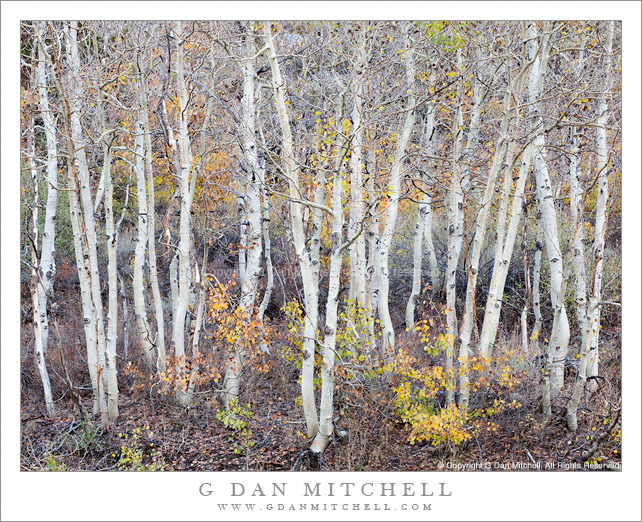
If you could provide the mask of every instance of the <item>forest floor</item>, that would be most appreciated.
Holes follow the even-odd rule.
[[[268,471],[290,470],[309,445],[302,419],[302,409],[290,399],[297,394],[296,381],[287,383],[291,395],[284,394],[282,370],[275,361],[261,378],[262,386],[249,400],[252,414],[248,421],[246,437],[224,426],[216,413],[222,409],[216,393],[200,395],[194,407],[187,409],[174,405],[161,395],[155,395],[137,387],[130,376],[123,376],[119,403],[120,415],[112,430],[102,430],[96,420],[80,421],[68,395],[59,399],[57,419],[46,418],[36,373],[23,369],[21,405],[21,470],[192,470],[197,471],[247,470]],[[483,429],[467,442],[451,449],[426,443],[409,444],[409,429],[395,416],[390,398],[384,394],[362,401],[367,406],[344,406],[339,427],[348,431],[347,438],[334,440],[325,452],[321,464],[304,459],[299,469],[318,469],[338,471],[501,470],[522,469],[545,469],[552,464],[555,470],[586,469],[617,469],[621,460],[621,432],[618,423],[610,434],[607,418],[595,413],[605,405],[605,393],[595,393],[589,400],[589,408],[579,410],[579,430],[573,434],[565,427],[563,407],[556,404],[553,421],[545,426],[535,404],[531,404],[496,416],[488,429]],[[598,449],[587,465],[581,454],[603,435]],[[85,408],[91,410],[90,391],[83,390]]]

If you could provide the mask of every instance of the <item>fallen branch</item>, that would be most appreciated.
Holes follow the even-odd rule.
[[[582,453],[582,460],[586,461],[593,457],[598,450],[600,445],[608,436],[618,423],[620,416],[621,412],[621,408],[617,408],[615,416],[608,428],[596,439],[592,447]]]

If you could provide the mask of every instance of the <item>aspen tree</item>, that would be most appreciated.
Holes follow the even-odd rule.
[[[591,330],[591,353],[588,363],[588,377],[598,376],[600,315],[600,308],[604,251],[604,236],[606,232],[607,206],[609,195],[609,160],[607,142],[607,127],[609,120],[609,106],[608,102],[611,78],[613,37],[614,31],[614,22],[610,21],[607,27],[606,48],[603,57],[601,95],[598,102],[598,116],[596,132],[597,151],[596,168],[598,173],[598,197],[596,211],[593,245],[593,257],[594,261],[593,278],[593,301],[587,315]],[[589,386],[593,390],[597,384],[593,380]]]
[[[291,232],[302,277],[304,293],[305,317],[301,378],[302,399],[307,433],[308,437],[313,438],[318,432],[318,419],[313,388],[314,368],[314,357],[316,352],[318,309],[318,278],[315,282],[313,260],[318,264],[318,259],[312,259],[310,250],[306,246],[303,224],[301,197],[303,193],[299,183],[299,167],[295,159],[293,139],[285,101],[286,85],[281,74],[272,37],[271,22],[264,21],[263,26],[266,48],[272,74],[275,104],[281,129],[282,157],[282,172],[289,186]],[[318,241],[311,244],[318,250]]]
[[[330,269],[328,279],[328,294],[326,306],[326,320],[323,332],[323,359],[321,371],[322,387],[319,417],[319,429],[311,445],[311,450],[316,453],[322,453],[330,441],[334,431],[333,405],[334,395],[334,372],[336,348],[338,300],[340,288],[340,276],[343,252],[350,244],[354,244],[354,239],[342,240],[343,232],[342,184],[343,186],[342,165],[346,145],[345,140],[339,133],[337,140],[337,152],[333,182],[332,203],[332,244],[330,258]],[[336,121],[340,121],[343,117],[343,94],[339,99]]]
[[[432,228],[431,189],[425,182],[417,212],[417,220],[414,230],[413,243],[414,247],[413,256],[413,278],[411,294],[406,307],[406,327],[412,329],[414,325],[414,320],[416,303],[421,291],[422,277],[422,261],[425,241],[428,253],[433,293],[440,277],[432,239]],[[435,129],[434,122],[434,104],[428,101],[424,135],[425,147],[427,155],[433,155],[433,137]],[[435,80],[434,69],[430,70],[429,85],[433,87]],[[423,175],[425,181],[427,176]]]
[[[113,200],[112,165],[112,154],[111,147],[115,138],[114,133],[107,130],[103,90],[97,85],[98,98],[97,102],[99,119],[99,130],[102,137],[101,143],[103,151],[103,166],[101,174],[101,180],[103,184],[104,194],[105,233],[108,258],[107,277],[108,292],[107,325],[105,344],[105,378],[110,395],[108,404],[110,419],[115,420],[118,416],[118,381],[116,355],[116,346],[118,334],[118,307],[117,298],[118,294],[117,263],[118,230],[114,223]],[[96,34],[96,29],[94,25],[92,35],[93,49],[96,61],[98,59],[98,48]],[[116,400],[111,396],[116,393]],[[96,212],[96,204],[93,211]]]
[[[463,227],[464,195],[460,163],[461,146],[463,131],[463,119],[462,114],[463,92],[462,79],[463,71],[461,49],[457,49],[457,75],[459,75],[456,94],[457,104],[453,120],[451,133],[453,138],[451,182],[449,204],[448,233],[446,284],[446,307],[445,311],[447,318],[446,353],[446,365],[445,369],[447,374],[446,395],[446,403],[449,405],[453,403],[455,390],[454,371],[454,348],[457,334],[456,293],[456,274],[464,233]]]
[[[142,122],[138,119],[135,126],[134,170],[137,183],[138,223],[137,232],[137,238],[135,250],[133,283],[134,303],[134,312],[138,335],[145,360],[149,367],[155,369],[157,365],[157,358],[152,340],[151,330],[147,319],[144,272],[148,239],[149,226],[147,222],[148,218],[148,198],[145,172],[144,132]]]
[[[366,36],[368,29],[368,21],[361,21],[360,26],[356,60],[352,82],[352,96],[353,100],[352,121],[353,134],[351,144],[350,169],[350,191],[351,195],[349,228],[351,236],[356,238],[350,248],[350,299],[358,301],[359,306],[365,306],[367,290],[366,285],[366,249],[365,236],[361,232],[365,215],[363,187],[363,144],[365,132],[363,113],[364,109],[365,79],[367,68]]]
[[[35,26],[39,43],[37,47],[37,62],[35,68],[35,75],[38,97],[38,106],[43,122],[46,142],[47,154],[46,170],[47,174],[47,198],[45,210],[45,218],[40,249],[39,274],[43,284],[38,286],[38,298],[39,320],[41,326],[42,336],[43,352],[46,353],[48,348],[49,328],[47,312],[47,296],[53,294],[53,279],[56,270],[55,261],[55,232],[56,212],[58,196],[58,175],[57,142],[56,130],[53,116],[49,102],[49,87],[47,69],[49,65],[48,57],[44,48],[44,22],[36,22]]]
[[[246,174],[243,182],[245,189],[241,219],[245,227],[245,248],[243,272],[241,276],[241,293],[239,303],[241,320],[248,325],[253,315],[259,279],[262,248],[261,169],[258,157],[258,147],[256,141],[255,72],[255,56],[254,31],[251,25],[248,25],[245,36],[246,42],[245,63],[243,71],[243,91],[241,129],[246,167]],[[238,397],[241,372],[244,364],[245,355],[241,346],[236,346],[231,352],[224,383],[225,393],[225,404],[228,409],[232,400]]]
[[[41,317],[46,314],[41,311],[38,295],[38,288],[45,285],[39,273],[40,269],[36,248],[39,233],[38,218],[40,201],[39,200],[39,191],[38,172],[35,166],[34,158],[36,154],[33,133],[33,114],[32,114],[27,136],[27,148],[29,156],[28,161],[32,182],[33,197],[31,206],[32,222],[31,275],[31,286],[32,308],[34,328],[34,354],[43,387],[47,415],[53,418],[56,412],[52,394],[51,386],[46,364],[43,339],[43,330]],[[49,191],[54,190],[49,187]]]
[[[539,341],[538,343],[539,334],[542,328],[542,317],[540,299],[541,262],[543,246],[543,232],[540,220],[540,214],[538,211],[537,216],[537,226],[534,257],[533,262],[533,273],[532,296],[534,322],[530,339],[530,344],[529,349],[531,353],[538,353],[539,349]]]
[[[266,287],[257,314],[257,318],[260,324],[264,323],[265,312],[270,303],[274,285],[274,268],[272,262],[270,228],[270,204],[266,181],[266,161],[265,154],[259,151],[258,164],[258,182],[261,188],[262,206],[262,214],[261,219],[263,246],[263,252],[266,264],[266,276],[267,274]],[[263,131],[260,122],[260,110],[257,109],[257,124],[261,138],[265,142]],[[262,335],[261,340],[261,348],[263,352],[269,353],[269,349],[264,337]],[[260,90],[259,93],[259,101],[258,105],[260,106]]]
[[[71,22],[69,26],[64,26],[64,31],[69,61],[67,74],[63,77],[59,58],[52,45],[58,75],[57,86],[62,103],[70,160],[68,167],[69,202],[76,260],[80,285],[88,364],[94,395],[94,413],[100,413],[102,425],[109,426],[117,418],[118,389],[106,389],[108,384],[105,378],[105,337],[102,302],[96,252],[97,242],[92,200],[89,187],[90,179],[84,147],[83,132],[80,118],[81,102],[84,93],[81,85],[80,64],[77,39],[78,22]],[[49,32],[53,35],[53,29],[49,24]]]
[[[393,352],[395,344],[395,334],[389,309],[389,263],[388,258],[394,232],[396,227],[403,169],[407,149],[416,119],[416,103],[414,91],[415,69],[413,44],[410,37],[410,33],[412,24],[406,23],[404,29],[404,51],[401,55],[405,65],[406,97],[406,114],[401,131],[401,135],[396,145],[394,160],[390,173],[388,192],[388,204],[383,232],[378,244],[375,262],[375,274],[377,278],[378,296],[378,312],[382,330],[382,341],[381,352],[384,357],[388,356]]]
[[[606,137],[606,127],[608,120],[608,107],[606,99],[610,80],[609,76],[612,62],[612,53],[614,22],[609,22],[607,29],[607,40],[605,53],[602,60],[604,74],[601,89],[601,96],[598,103],[597,156],[598,193],[593,248],[592,274],[588,302],[580,306],[579,299],[586,300],[586,275],[584,271],[584,259],[576,260],[576,271],[578,310],[578,317],[584,313],[584,318],[577,321],[583,326],[578,375],[567,408],[566,420],[569,430],[573,431],[577,430],[577,409],[587,384],[587,378],[598,376],[598,339],[600,327],[600,318],[601,284],[607,214],[606,208],[609,195],[608,177],[609,173]],[[581,220],[582,201],[581,186],[577,172],[577,166],[571,163],[571,203],[575,208],[576,219]],[[581,230],[583,226],[579,223],[575,226]],[[581,257],[575,250],[576,258]],[[578,266],[581,260],[582,268]],[[576,246],[579,240],[575,240]]]
[[[43,122],[47,152],[46,174],[47,196],[44,226],[40,243],[40,259],[32,249],[32,282],[34,295],[32,305],[34,317],[35,347],[36,360],[42,382],[47,412],[50,417],[55,416],[55,407],[52,396],[51,386],[46,364],[45,356],[47,352],[49,333],[48,308],[48,297],[53,294],[53,278],[55,274],[55,227],[58,187],[57,139],[53,116],[50,110],[47,77],[48,57],[44,48],[44,24],[36,21],[35,28],[38,43],[37,48],[33,50],[35,81],[38,97],[38,106]],[[32,130],[30,130],[28,136],[31,141],[29,162],[34,183],[33,217],[34,222],[33,241],[38,245],[38,193],[39,187],[37,171],[34,164],[35,144]],[[32,118],[31,129],[34,127]]]
[[[504,181],[497,221],[497,236],[495,250],[495,257],[491,281],[489,288],[482,329],[480,334],[479,351],[483,356],[490,357],[497,333],[501,309],[504,287],[511,259],[518,227],[522,212],[522,197],[531,167],[532,156],[534,148],[532,143],[527,143],[521,155],[521,164],[515,189],[512,195],[513,200],[510,211],[510,220],[506,226],[509,207],[509,198],[512,186],[512,169],[519,159],[516,143],[511,141],[508,148],[504,169]],[[536,98],[542,83],[547,60],[546,55],[548,42],[541,39],[538,45],[529,26],[524,37],[527,42],[526,49],[527,55],[518,77],[520,82],[530,67],[529,80],[528,101],[532,104]],[[521,85],[515,92],[521,92]]]
[[[191,238],[191,220],[190,213],[192,202],[190,187],[190,175],[192,171],[192,157],[188,126],[188,113],[189,95],[186,84],[184,71],[185,63],[184,47],[185,41],[180,22],[175,22],[173,33],[176,43],[176,74],[178,87],[179,117],[179,129],[177,138],[180,167],[177,183],[179,191],[180,207],[179,242],[177,247],[176,276],[174,303],[172,342],[174,349],[174,353],[178,360],[180,379],[186,379],[182,366],[185,362],[186,353],[185,348],[185,339],[186,317],[190,291],[190,264],[192,247]],[[179,385],[178,400],[185,405],[188,398]]]
[[[144,135],[144,146],[145,166],[147,185],[147,224],[149,276],[149,281],[152,291],[156,324],[156,333],[154,340],[157,370],[161,373],[165,372],[166,367],[165,324],[163,308],[159,282],[156,249],[156,212],[155,183],[152,159],[152,130],[149,116],[148,101],[149,93],[146,79],[143,68],[147,68],[148,64],[138,62],[139,74],[138,81],[140,85],[139,89],[140,121]],[[143,59],[138,55],[139,61]]]
[[[563,258],[560,246],[553,192],[546,158],[545,141],[544,134],[540,133],[533,142],[533,157],[535,174],[537,186],[537,196],[542,219],[542,226],[551,275],[551,287],[550,291],[551,301],[554,311],[559,310],[559,320],[551,333],[548,351],[548,359],[550,363],[550,374],[551,396],[555,397],[563,387],[564,379],[564,368],[570,333],[568,319],[564,302],[560,295],[563,278]],[[534,116],[541,103],[538,99],[547,67],[550,45],[550,38],[547,34],[550,29],[546,23],[542,37],[545,41],[541,59],[541,79],[537,88],[537,94],[530,94],[534,89],[533,82],[529,88],[529,98],[531,112]],[[529,34],[533,37],[537,37],[537,30],[534,23],[529,23]],[[541,126],[541,116],[536,116],[535,123]]]
[[[489,213],[495,190],[496,181],[504,161],[509,139],[508,134],[511,111],[510,104],[513,93],[513,80],[509,61],[506,68],[507,80],[507,87],[504,95],[502,115],[498,137],[495,147],[495,151],[483,197],[480,203],[480,210],[475,221],[472,247],[467,259],[467,270],[468,278],[467,283],[466,298],[460,334],[459,357],[460,362],[464,368],[460,381],[460,405],[464,408],[468,408],[469,398],[469,380],[467,368],[473,326],[477,277],[479,270],[479,262],[485,235]]]

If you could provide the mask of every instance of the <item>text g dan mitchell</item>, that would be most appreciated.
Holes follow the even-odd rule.
[[[367,482],[363,483],[347,482],[304,482],[296,484],[280,483],[273,482],[265,483],[256,482],[252,483],[231,482],[224,485],[222,491],[218,487],[216,491],[208,481],[199,485],[199,494],[206,497],[211,496],[220,498],[220,495],[234,497],[285,497],[290,494],[301,495],[305,497],[350,497],[354,495],[360,495],[367,497],[450,497],[452,493],[444,482],[435,483],[417,482]]]

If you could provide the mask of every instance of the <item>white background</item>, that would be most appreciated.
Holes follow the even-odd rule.
[[[420,519],[429,520],[640,520],[640,174],[640,2],[186,2],[2,2],[1,240],[1,308],[2,464],[2,520],[231,520],[235,513],[216,511],[215,504],[226,501],[221,496],[199,497],[198,484],[211,482],[215,490],[229,492],[229,481],[244,482],[250,489],[253,483],[287,482],[291,491],[303,482],[446,482],[453,497],[427,499],[432,505],[431,512],[315,512],[262,511],[258,514],[238,511],[236,520],[344,519],[361,520]],[[623,425],[623,473],[506,472],[481,473],[427,472],[399,473],[235,473],[35,473],[19,472],[20,433],[19,372],[19,106],[19,20],[24,19],[245,19],[250,15],[255,19],[512,19],[623,19],[623,164],[623,312],[624,326],[623,349],[624,416]],[[287,500],[267,499],[285,503],[311,500],[288,495]],[[368,502],[384,501],[373,497]]]

